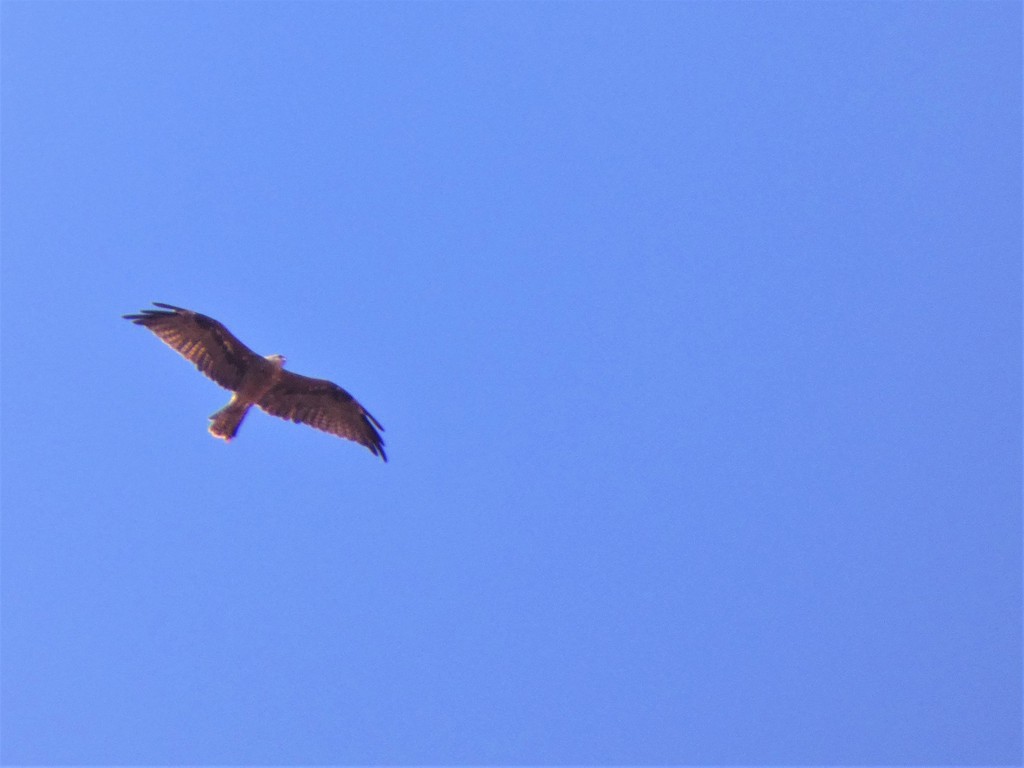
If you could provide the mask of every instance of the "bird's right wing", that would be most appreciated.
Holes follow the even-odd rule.
[[[230,390],[237,390],[247,370],[258,356],[228,331],[224,325],[209,317],[193,311],[154,301],[154,305],[169,311],[151,310],[142,310],[140,314],[124,315],[123,317],[150,330],[163,341],[193,363],[201,372],[221,386]]]

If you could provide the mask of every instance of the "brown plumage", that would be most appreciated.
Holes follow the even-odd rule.
[[[153,302],[163,310],[142,310],[140,314],[124,315],[125,319],[147,328],[196,366],[205,375],[221,386],[233,392],[231,400],[224,408],[211,416],[210,433],[228,442],[234,437],[248,410],[254,405],[272,415],[310,426],[364,445],[374,454],[387,461],[383,440],[378,431],[384,427],[347,392],[330,381],[305,377],[283,369],[285,358],[280,355],[261,357],[241,342],[218,321],[196,312],[166,304]]]

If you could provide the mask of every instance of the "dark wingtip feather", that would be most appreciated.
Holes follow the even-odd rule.
[[[367,411],[363,408],[363,413],[375,427],[381,431],[385,431],[384,427]]]
[[[188,310],[169,304],[158,302],[152,302],[154,306],[163,308],[158,310],[148,309],[143,309],[139,313],[127,315],[122,315],[123,318],[141,325],[146,321],[155,317],[168,317],[176,313],[181,313],[188,312]],[[165,310],[171,310],[171,312],[163,311]]]
[[[155,317],[165,317],[172,316],[173,313],[157,310],[146,309],[136,314],[122,315],[122,317],[136,324],[145,325],[147,321],[151,320]]]
[[[362,408],[363,421],[369,432],[369,440],[366,444],[374,455],[378,455],[382,458],[384,462],[388,461],[384,448],[385,443],[382,437],[374,429],[375,425],[379,430],[384,431],[382,425],[366,410]]]

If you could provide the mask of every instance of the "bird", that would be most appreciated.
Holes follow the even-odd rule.
[[[137,314],[126,314],[123,318],[148,329],[169,346],[195,365],[198,370],[219,385],[233,393],[229,403],[210,417],[209,433],[229,443],[236,435],[245,416],[254,405],[268,414],[318,429],[363,445],[387,463],[387,458],[380,433],[384,428],[352,395],[331,381],[307,377],[284,369],[285,357],[278,354],[261,356],[251,350],[217,320],[195,311],[159,302],[152,303],[161,309],[143,309]]]

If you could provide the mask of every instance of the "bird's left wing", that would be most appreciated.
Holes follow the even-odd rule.
[[[387,462],[387,457],[384,448],[384,441],[378,431],[383,429],[379,422],[346,391],[330,381],[307,377],[284,370],[278,382],[255,404],[271,415],[312,426],[317,429],[360,443]]]

